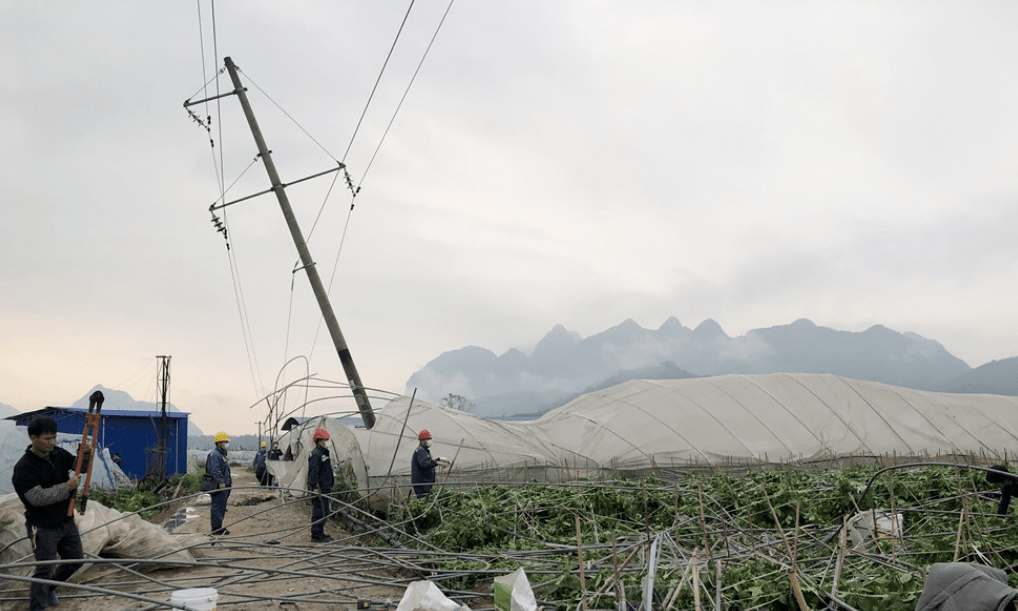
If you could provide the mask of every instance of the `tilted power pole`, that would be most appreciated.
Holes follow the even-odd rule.
[[[285,189],[285,185],[280,179],[271,156],[271,152],[265,142],[250,105],[235,64],[230,57],[225,57],[225,65],[234,86],[234,91],[240,102],[271,183],[271,190],[275,193],[293,240],[346,375],[365,427],[371,429],[376,421],[367,395],[334,313],[328,296],[289,202]]]

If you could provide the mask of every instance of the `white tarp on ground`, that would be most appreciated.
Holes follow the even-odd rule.
[[[691,462],[717,464],[729,460],[781,461],[856,455],[963,453],[1003,458],[1003,452],[1018,448],[1018,397],[925,392],[824,374],[785,374],[781,373],[666,380],[636,380],[584,395],[530,423],[484,421],[466,413],[400,397],[375,410],[377,423],[371,430],[353,429],[372,480],[387,476],[407,477],[419,430],[428,429],[434,437],[432,456],[456,457],[456,468],[468,471],[531,465],[610,468],[624,470],[687,465]]]
[[[14,492],[11,476],[14,466],[30,444],[26,426],[16,426],[12,420],[0,420],[0,475],[0,494],[8,494]],[[131,484],[130,480],[118,466],[113,462],[107,449],[102,447],[97,455],[98,459],[92,470],[90,485],[99,488],[113,488]],[[81,436],[62,433],[58,433],[57,442],[59,446],[76,455]]]
[[[159,567],[159,561],[192,561],[201,554],[201,544],[208,542],[208,536],[199,534],[177,535],[169,533],[159,526],[145,521],[136,514],[124,514],[92,500],[88,500],[84,516],[75,511],[74,518],[82,538],[82,545],[86,559],[91,555],[122,558],[141,558],[152,562],[145,565],[150,568]],[[25,564],[24,568],[5,570],[8,574],[26,576],[32,574],[34,559],[25,526],[24,507],[16,494],[0,495],[0,564],[8,565],[19,562]],[[0,579],[0,588],[25,586]],[[72,580],[83,574],[82,570],[73,576]]]

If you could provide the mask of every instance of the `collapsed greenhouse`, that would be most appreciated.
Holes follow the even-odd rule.
[[[353,428],[356,444],[347,442],[340,455],[364,468],[370,480],[407,477],[418,432],[426,428],[436,436],[435,453],[453,458],[458,475],[496,473],[500,479],[573,479],[579,474],[616,474],[661,469],[716,468],[766,464],[805,463],[843,459],[967,456],[1002,463],[1018,445],[1018,397],[926,392],[830,375],[777,373],[669,380],[635,380],[585,395],[530,422],[504,422],[479,419],[465,413],[402,396],[375,410],[377,424],[371,429]]]
[[[534,604],[561,611],[608,609],[645,611],[840,608],[849,611],[917,610],[928,575],[977,567],[1005,569],[1018,562],[1018,523],[997,516],[999,494],[984,478],[988,465],[1007,462],[1018,440],[1012,421],[1018,402],[1015,397],[929,393],[821,374],[767,374],[676,380],[637,380],[589,394],[529,422],[495,422],[402,396],[377,409],[373,429],[350,428],[329,417],[310,418],[276,439],[295,459],[268,462],[279,486],[272,495],[237,487],[226,526],[236,534],[188,547],[204,556],[193,566],[218,585],[220,599],[239,609],[261,609],[267,585],[308,577],[336,586],[276,589],[273,602],[353,605],[383,587],[399,589],[426,578],[458,605],[494,610],[492,579],[522,570],[530,580]],[[305,471],[314,428],[329,430],[334,467],[344,472],[346,489],[334,490],[329,530],[336,535],[332,543],[308,547]],[[435,453],[454,459],[433,494],[417,500],[408,494],[409,459],[422,428],[435,434]],[[123,587],[131,564],[106,561],[104,574],[122,578],[100,583],[104,595]],[[154,577],[141,580],[149,592],[166,592],[172,582]],[[1004,579],[995,586],[1009,601],[1018,594]],[[189,515],[195,503],[188,497],[166,502],[186,505]],[[208,532],[187,521],[180,533]],[[238,569],[237,558],[262,558],[256,569],[251,561]],[[1003,572],[980,576],[999,581]]]
[[[450,551],[463,552],[480,566],[514,566],[493,560],[476,560],[494,548],[543,578],[538,593],[564,595],[571,601],[617,608],[634,589],[647,608],[691,608],[694,584],[715,604],[733,608],[781,607],[797,598],[854,609],[847,600],[865,601],[864,609],[914,607],[927,570],[938,561],[1008,566],[1018,555],[1007,538],[1013,524],[996,518],[995,491],[983,474],[992,463],[1007,463],[1018,443],[1013,417],[1018,411],[1018,397],[926,392],[829,375],[780,373],[672,380],[635,380],[581,397],[530,422],[496,422],[403,396],[376,409],[373,429],[340,427],[329,418],[310,419],[281,438],[298,457],[294,463],[273,465],[288,483],[287,469],[299,469],[316,426],[333,431],[333,453],[350,468],[362,496],[386,492],[389,521],[382,529],[398,540],[415,538],[405,527]],[[424,428],[436,436],[434,451],[453,460],[453,468],[439,475],[443,490],[429,502],[407,501],[410,457]],[[570,570],[546,548],[570,545],[588,562]],[[626,553],[639,559],[635,566],[618,568]],[[884,600],[888,579],[897,587],[895,598]],[[585,568],[595,588],[575,581]],[[762,579],[773,585],[761,588],[746,585]],[[654,586],[654,575],[669,575]]]

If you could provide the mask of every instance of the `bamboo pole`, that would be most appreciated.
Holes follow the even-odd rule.
[[[795,568],[789,569],[789,577],[793,593],[801,611],[810,611],[806,603],[798,581],[797,572]]]
[[[712,558],[712,554],[707,535],[707,531],[705,517],[705,509],[703,501],[703,497],[701,481],[699,479],[697,482],[699,507],[699,520],[703,536],[703,543],[707,556],[708,563]]]
[[[587,611],[587,606],[585,584],[584,561],[583,556],[581,530],[580,518],[578,514],[574,514],[577,539],[577,549],[579,565],[579,572],[581,595],[581,604],[583,611]]]
[[[843,525],[839,535],[838,552],[831,589],[831,601],[828,607],[829,611],[834,609],[834,599],[836,599],[840,585],[840,580],[847,544],[847,518],[843,517]]]
[[[894,470],[888,472],[889,479],[891,518],[892,523],[891,544],[891,550],[892,560],[896,560],[897,545],[895,545],[897,537],[900,533],[896,533],[897,521],[895,517],[897,513],[896,508],[896,502],[894,490]],[[874,525],[876,531],[877,529],[876,521]]]
[[[721,611],[722,605],[722,572],[720,560],[714,559],[715,575],[715,601],[714,611]]]
[[[695,566],[692,561],[687,564],[680,582],[668,596],[666,600],[664,611],[670,611],[674,605],[683,587],[691,575],[691,567]],[[693,553],[694,559],[699,552],[699,548],[694,548]]]
[[[648,543],[651,538],[651,531],[649,521],[649,511],[645,478],[641,477],[641,487],[644,509],[644,522]],[[649,555],[648,560],[649,562]]]
[[[796,510],[793,537],[792,559],[797,557],[799,538],[800,507],[799,503],[796,501]],[[795,564],[793,560],[793,566]]]
[[[694,552],[691,560],[692,584],[694,600],[694,607],[695,611],[703,611],[700,597],[699,572],[697,560],[697,554]]]
[[[960,550],[960,544],[962,535],[963,525],[965,518],[965,508],[964,505],[960,513],[956,537],[955,549],[954,550],[953,561],[957,563],[958,559]]]
[[[617,578],[619,571],[616,542],[616,533],[614,528],[611,533],[612,541],[612,550],[613,578]],[[623,611],[624,609],[621,605],[622,599],[620,593],[621,583],[616,583],[615,591],[616,605],[617,611]],[[605,586],[606,586],[611,579],[605,581]]]

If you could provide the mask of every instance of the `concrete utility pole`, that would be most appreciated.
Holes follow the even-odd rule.
[[[271,183],[272,190],[276,195],[304,269],[307,275],[344,370],[366,429],[371,429],[376,421],[369,400],[335,316],[327,294],[293,212],[286,193],[284,183],[280,180],[272,159],[271,153],[264,140],[246,95],[246,89],[242,86],[236,66],[230,57],[225,57],[225,64],[240,102]]]

